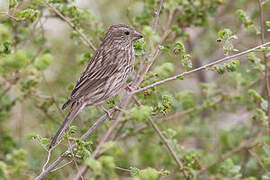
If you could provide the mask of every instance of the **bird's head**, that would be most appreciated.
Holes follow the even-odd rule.
[[[118,24],[114,25],[111,25],[107,33],[106,34],[105,39],[109,39],[108,38],[116,42],[121,43],[131,43],[139,39],[143,38],[142,34],[137,31],[133,28],[123,24]]]

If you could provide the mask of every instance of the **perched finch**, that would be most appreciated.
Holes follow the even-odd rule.
[[[54,137],[50,145],[49,149],[53,148],[65,130],[68,128],[72,121],[83,108],[90,105],[100,105],[110,98],[118,94],[120,90],[126,87],[126,82],[129,76],[133,70],[135,61],[133,42],[143,37],[141,34],[134,29],[126,25],[122,24],[118,24],[110,26],[100,46],[95,53],[95,55],[89,60],[88,64],[81,75],[69,98],[62,108],[63,109],[70,105],[71,105],[69,113],[61,126]]]

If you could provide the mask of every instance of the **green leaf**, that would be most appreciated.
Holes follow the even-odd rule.
[[[185,56],[184,54],[181,60],[182,66],[186,69],[191,69],[192,68],[192,64],[191,57],[189,54],[185,54]]]
[[[16,53],[12,54],[11,54],[6,58],[5,59],[5,65],[11,68],[18,69],[19,69],[29,63],[30,61],[27,56],[25,51],[21,50],[18,50]]]
[[[155,73],[160,77],[168,77],[174,70],[174,64],[173,64],[169,62],[165,62],[167,63],[163,63],[162,65],[155,67],[156,68],[152,71]]]
[[[16,5],[17,7],[18,1],[16,0],[9,0],[9,9],[11,9],[15,7]]]
[[[270,28],[270,21],[267,21],[265,22],[266,26]]]
[[[175,44],[174,49],[173,50],[174,54],[178,54],[185,55],[186,53],[186,51],[184,45],[181,41],[177,41]]]
[[[170,128],[167,129],[163,131],[162,132],[164,136],[168,139],[172,139],[177,135],[177,131],[174,130]]]
[[[0,24],[0,41],[1,43],[5,41],[10,42],[11,42],[11,29],[7,28],[9,27],[2,24]]]
[[[114,158],[111,156],[101,156],[98,160],[103,166],[104,167],[108,168],[109,169],[114,169],[115,165]]]
[[[142,180],[157,180],[157,179],[159,175],[158,171],[152,168],[146,168],[148,169],[140,170],[139,173],[139,179]]]
[[[40,16],[40,12],[37,10],[35,9],[29,8],[24,10],[23,10],[15,13],[15,17],[19,19],[20,20],[27,20],[31,22],[33,22]]]
[[[130,167],[130,171],[131,169],[130,173],[131,177],[133,177],[137,175],[139,172],[141,170],[135,167]]]
[[[28,139],[38,138],[41,137],[37,134],[29,134],[25,137]]]
[[[93,55],[89,52],[88,52],[86,53],[85,53],[77,57],[76,61],[79,65],[83,65],[87,63],[90,59],[92,56]]]
[[[103,153],[109,151],[113,149],[116,149],[117,147],[117,143],[114,141],[109,141],[105,143],[104,143],[101,149],[102,154]]]
[[[129,111],[129,118],[131,119],[135,119],[137,121],[143,121],[147,120],[150,115],[151,117],[152,112],[152,108],[150,106],[142,105],[143,106],[138,107],[140,106],[135,106],[131,109]]]
[[[194,95],[189,91],[182,91],[178,93],[177,93],[175,97],[176,97],[176,99],[181,105],[184,110],[186,110],[190,108],[193,108],[195,106],[195,102]]]
[[[184,80],[184,76],[183,75],[179,75],[178,74],[177,79],[182,80]]]
[[[223,162],[221,164],[219,168],[219,172],[224,176],[227,177],[236,178],[240,178],[242,176],[240,170],[241,170],[241,166],[237,165],[235,165],[232,159],[229,158],[227,159]]]
[[[90,167],[96,175],[100,175],[102,174],[101,170],[102,172],[102,164],[98,161],[90,157],[88,157],[84,162],[85,165]]]
[[[47,54],[42,55],[42,56],[35,61],[34,66],[39,70],[43,70],[47,69],[50,64],[52,63],[53,59],[52,55],[47,53]]]
[[[151,37],[154,33],[151,27],[149,26],[144,26],[142,33],[144,36],[145,37]]]
[[[266,145],[264,145],[263,148],[263,150],[265,153],[266,154],[269,156],[270,156],[270,147]]]
[[[6,41],[6,42],[1,43],[0,46],[0,55],[5,54],[10,54],[12,49],[12,45],[11,42]]]

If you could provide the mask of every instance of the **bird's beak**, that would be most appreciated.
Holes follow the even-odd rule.
[[[137,40],[143,38],[143,35],[140,33],[136,31],[134,33],[134,40]]]

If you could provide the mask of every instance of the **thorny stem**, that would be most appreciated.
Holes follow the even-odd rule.
[[[62,117],[66,117],[65,116],[63,112],[60,108],[59,105],[55,99],[52,89],[51,89],[44,73],[42,73],[43,78],[47,87],[49,91],[54,104],[55,104],[56,107],[59,112],[62,116]],[[79,167],[75,159],[74,153],[72,147],[71,148],[71,143],[68,137],[68,133],[69,132],[65,131],[67,139],[68,144],[72,157],[72,159],[75,165],[77,170],[79,171]],[[51,150],[52,150],[51,148],[48,152],[48,155],[47,160],[42,169],[42,171],[45,171],[45,169],[50,160],[51,154]],[[81,175],[81,179],[84,180],[84,179]]]
[[[223,161],[230,157],[232,155],[241,151],[245,149],[250,149],[256,146],[257,144],[255,140],[262,134],[260,133],[255,134],[254,136],[247,140],[241,143],[240,145],[228,152],[223,155],[218,159],[212,163],[206,166],[199,171],[198,174],[200,174],[204,172],[210,168]]]
[[[150,122],[153,128],[156,132],[160,138],[164,143],[168,149],[170,153],[176,162],[178,166],[187,180],[189,179],[189,175],[188,174],[185,170],[185,167],[183,163],[181,162],[173,148],[170,144],[170,143],[167,139],[162,133],[158,126],[156,124],[152,119],[151,117],[148,117],[148,119]],[[140,101],[135,100],[138,106],[140,106],[142,105],[138,102]]]
[[[260,45],[250,49],[234,55],[223,58],[208,64],[193,70],[182,73],[179,75],[189,75],[200,71],[219,63],[238,57],[253,51],[266,46],[269,45],[270,45],[270,42],[267,42],[267,43]],[[38,176],[35,180],[40,180],[42,179],[49,173],[60,163],[66,158],[62,156],[60,156],[57,160],[52,163],[47,169]],[[100,117],[94,124],[82,137],[83,140],[85,140],[89,135],[93,133],[98,126],[106,120],[107,116],[105,115],[104,115]],[[157,82],[149,86],[136,90],[127,96],[123,97],[126,98],[132,95],[133,94],[144,91],[145,90],[158,85],[163,84],[169,81],[177,79],[178,75],[170,78],[168,78],[162,81]],[[73,148],[76,146],[75,144],[71,147]],[[112,110],[112,114],[113,113],[116,111]],[[112,127],[112,128],[113,129],[115,126]]]
[[[88,46],[95,51],[97,50],[95,46],[93,44],[87,37],[87,36],[80,31],[72,22],[68,19],[59,11],[52,5],[46,1],[45,2],[47,5],[48,6],[62,19],[74,30],[77,32]]]
[[[207,64],[199,68],[179,74],[179,75],[168,78],[145,87],[134,91],[126,96],[124,97],[127,98],[137,93],[145,90],[158,85],[163,84],[169,81],[177,79],[180,76],[185,76],[200,71],[217,64],[243,55],[253,51],[260,48],[264,47],[270,44],[270,42],[261,45],[250,49],[240,53],[224,58],[223,58],[212,63]],[[35,180],[40,180],[44,178],[47,174],[54,170],[55,167],[62,162],[65,158],[64,156],[60,156],[57,160],[52,163],[49,167],[38,176]],[[82,137],[84,141],[89,135],[93,133],[93,132],[100,124],[104,122],[107,117],[106,115],[102,115],[94,124]],[[150,65],[148,62],[148,64],[144,70],[142,77],[149,70],[152,64],[159,54],[159,49],[158,46],[156,50],[154,50],[152,61]],[[47,3],[47,5],[53,9],[57,15],[61,17],[63,19],[73,28],[75,26],[58,11],[54,7]],[[106,135],[110,135],[115,127],[121,122],[119,121],[115,121],[110,128],[112,130],[108,132],[107,131]],[[139,85],[142,81],[143,79],[139,79],[137,85]],[[103,143],[105,142],[108,137],[109,136],[105,136]],[[73,148],[72,149],[76,147],[76,144],[73,144],[71,148]],[[116,111],[112,109],[111,108],[113,114]],[[96,151],[95,156],[99,153]],[[93,49],[94,49],[90,44],[89,46]],[[67,152],[71,151],[69,149]],[[86,167],[83,167],[84,169],[88,167]],[[57,12],[59,13],[61,14],[57,14]],[[86,38],[86,40],[90,41]]]
[[[152,126],[159,136],[162,141],[164,142],[170,153],[172,155],[178,166],[187,180],[189,179],[189,175],[188,174],[185,170],[185,166],[184,165],[179,159],[176,153],[172,147],[169,142],[166,138],[161,132],[157,125],[154,122],[151,117],[148,117],[148,119],[150,122]]]
[[[140,63],[139,68],[135,77],[134,82],[137,82],[138,79],[142,70],[143,70],[144,64],[146,60],[150,50],[151,46],[150,40],[148,40],[147,47],[147,48],[142,59]],[[155,13],[154,21],[153,22],[152,27],[153,31],[155,31],[157,27],[159,17],[162,6],[163,0],[160,0],[158,9]]]
[[[42,171],[40,175],[33,180],[41,180],[56,168],[56,166],[58,166],[64,159],[65,161],[65,156],[61,155],[63,156],[58,157],[57,160],[54,161],[48,168],[43,171]],[[95,131],[95,129],[107,119],[107,115],[105,114],[99,118],[88,130],[81,138],[82,140],[86,140],[87,137]],[[76,146],[76,144],[73,144],[66,152],[66,153],[70,152],[71,148],[74,149]],[[114,112],[113,109],[109,109],[113,112]]]
[[[193,112],[197,111],[203,107],[203,105],[200,105],[200,106],[193,108],[188,109],[184,111],[173,113],[175,114],[169,115],[169,116],[158,121],[158,123],[162,123],[168,121],[168,120],[182,117],[188,114],[195,113]],[[141,131],[142,131],[148,127],[148,125],[146,124],[142,124],[140,125],[132,132],[126,132],[121,135],[118,139],[124,139],[131,135],[132,134],[136,134]],[[214,102],[212,102],[216,105],[222,102],[222,98],[220,98],[220,99]]]
[[[106,133],[102,138],[100,142],[92,155],[93,158],[96,157],[100,149],[107,140],[111,135],[113,131],[118,125],[121,121],[122,113],[120,112],[116,120],[117,121],[114,121]],[[141,76],[140,73],[143,69],[145,67],[143,66],[146,59],[150,50],[150,42],[147,47],[147,49],[141,62],[138,71],[134,80],[132,84],[133,87],[137,88],[142,81],[145,74],[145,72],[141,73],[143,74]],[[163,0],[160,0],[158,9],[155,13],[155,16],[152,27],[154,31],[156,28],[159,16],[162,6]],[[129,103],[130,99],[130,95],[126,93],[123,97],[127,96],[127,98],[124,98],[123,107],[126,107]],[[88,169],[88,167],[82,167],[81,172],[83,174],[85,174]],[[75,179],[78,180],[79,178],[80,173],[78,173]],[[156,47],[159,48],[159,45]],[[121,125],[124,126],[124,124]],[[161,41],[160,43],[162,43]],[[153,60],[154,62],[154,59]]]
[[[144,91],[148,89],[165,83],[170,81],[178,79],[180,77],[184,77],[188,75],[193,74],[193,73],[201,71],[213,66],[232,59],[246,54],[253,51],[257,49],[259,49],[268,45],[270,45],[270,42],[268,42],[263,44],[247,50],[236,54],[231,56],[228,56],[224,58],[217,60],[211,63],[207,64],[195,69],[181,73],[179,74],[165,79],[149,85],[139,89],[132,92],[132,94],[135,94]]]
[[[265,50],[263,53],[265,69],[265,76],[264,78],[266,90],[267,91],[266,95],[268,103],[267,113],[268,119],[268,131],[270,137],[270,91],[269,78],[268,73],[269,75],[269,70],[267,64],[267,58]],[[263,44],[265,40],[264,27],[264,17],[262,4],[261,0],[258,0],[259,9],[260,13],[260,18],[261,34],[261,44]]]

